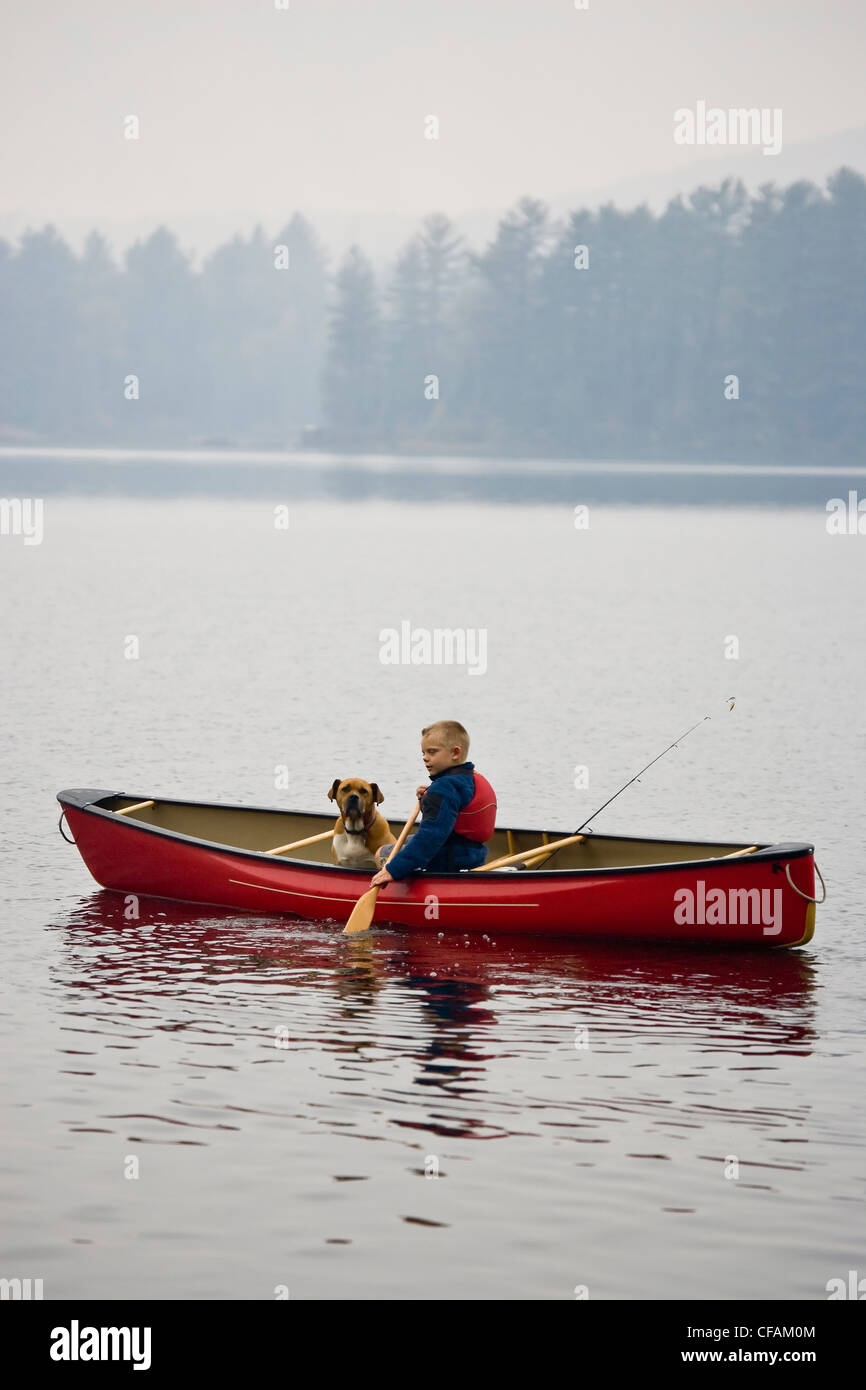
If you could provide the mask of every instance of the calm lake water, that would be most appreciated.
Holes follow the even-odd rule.
[[[597,495],[577,472],[545,500],[488,501],[456,480],[412,501],[387,472],[371,494],[293,487],[290,469],[262,475],[246,498],[234,475],[230,495],[144,497],[143,460],[115,488],[45,488],[43,543],[0,536],[3,606],[3,1041],[5,1046],[0,1276],[43,1278],[45,1298],[273,1298],[282,1285],[294,1298],[573,1299],[579,1285],[594,1299],[826,1299],[826,1281],[866,1267],[863,795],[866,772],[864,617],[865,536],[828,536],[823,498],[752,505],[635,503],[627,481],[590,505],[588,529],[576,529],[574,507]],[[807,949],[766,955],[428,936],[385,930],[348,942],[327,925],[142,900],[141,920],[125,921],[122,897],[100,890],[57,830],[56,790],[73,786],[324,811],[333,777],[357,774],[380,782],[392,822],[403,823],[423,774],[417,749],[421,726],[441,716],[462,719],[473,737],[471,757],[498,788],[501,824],[577,826],[640,767],[706,713],[713,716],[593,823],[599,832],[812,842],[830,893]],[[486,669],[382,664],[380,633],[403,624],[486,632]],[[575,768],[588,769],[589,789],[575,789]],[[273,525],[278,505],[288,506],[288,529]]]

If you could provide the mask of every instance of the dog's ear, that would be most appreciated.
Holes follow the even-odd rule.
[[[370,784],[374,800],[376,804],[381,804],[384,800],[384,796],[376,783]]]
[[[342,779],[336,778],[328,792],[328,800],[334,800],[335,798]]]

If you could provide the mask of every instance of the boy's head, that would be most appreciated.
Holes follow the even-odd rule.
[[[469,737],[465,728],[457,721],[445,720],[434,723],[422,730],[421,747],[422,757],[429,775],[433,776],[444,771],[450,767],[459,765],[468,759],[469,745]]]

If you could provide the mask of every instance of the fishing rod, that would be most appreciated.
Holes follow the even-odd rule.
[[[696,727],[714,716],[707,714],[646,765],[589,817],[572,835],[511,855],[477,866],[469,872],[476,873],[514,866],[524,860],[526,868],[536,869],[553,854],[566,847],[585,838],[582,833],[591,820],[609,806],[615,799],[667,753],[680,744]],[[735,701],[734,697],[727,697],[728,711],[734,708]]]
[[[637,773],[587,819],[573,834],[580,834],[591,821],[605,809],[625,790],[642,776],[645,772],[670,751],[677,746],[692,732],[704,722],[714,716],[707,714],[682,735]],[[735,707],[735,697],[727,697],[728,713]]]

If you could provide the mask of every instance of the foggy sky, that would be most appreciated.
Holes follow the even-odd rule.
[[[296,207],[313,218],[319,208],[359,213],[388,209],[414,220],[435,209],[455,216],[480,206],[504,210],[522,195],[576,197],[637,173],[674,169],[704,158],[717,170],[720,150],[679,147],[672,142],[673,111],[703,100],[712,106],[783,108],[785,145],[851,129],[866,121],[862,76],[866,54],[866,7],[858,0],[589,0],[589,11],[577,11],[572,0],[290,0],[287,12],[267,0],[157,0],[128,5],[117,0],[76,0],[75,5],[30,7],[4,0],[0,38],[0,218],[2,225],[87,220],[89,224],[225,219],[277,228]],[[141,120],[141,140],[124,140],[122,120],[131,113]],[[765,180],[775,178],[774,159],[749,149]],[[424,139],[424,120],[431,112],[441,120],[440,140]]]

